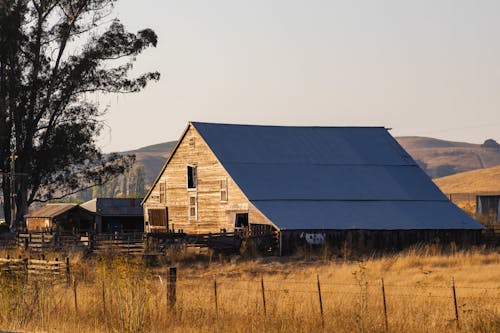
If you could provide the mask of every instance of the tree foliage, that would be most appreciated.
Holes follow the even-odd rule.
[[[140,91],[150,80],[159,80],[159,72],[146,73],[134,78],[128,77],[137,56],[147,48],[157,46],[157,36],[150,28],[130,34],[117,19],[109,20],[115,0],[0,0],[0,169],[4,172],[2,184],[5,208],[10,206],[10,185],[6,173],[10,172],[10,150],[16,152],[15,171],[18,175],[15,179],[16,204],[18,208],[17,220],[21,219],[32,202],[42,202],[63,197],[94,185],[104,183],[130,168],[134,161],[134,156],[104,155],[96,145],[96,139],[103,128],[103,116],[105,112],[92,97],[94,93],[128,93]],[[6,217],[10,218],[9,211],[5,209]]]

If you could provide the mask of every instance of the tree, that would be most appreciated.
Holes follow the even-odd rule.
[[[13,189],[17,208],[16,220],[20,221],[27,211],[30,204],[61,198],[97,184],[103,184],[131,167],[134,161],[134,156],[104,155],[96,145],[96,139],[103,127],[102,116],[106,113],[92,97],[94,93],[128,93],[141,91],[151,80],[159,80],[159,72],[146,73],[134,78],[128,78],[137,55],[150,46],[156,46],[158,36],[150,29],[142,30],[135,34],[127,32],[122,24],[116,19],[107,24],[116,0],[0,0],[0,166],[6,219],[10,218],[9,208],[11,188],[7,174],[10,170],[10,150],[14,151],[17,156],[14,169],[16,175]]]
[[[135,185],[134,192],[140,197],[144,197],[146,193],[145,186],[145,172],[143,164],[139,164],[134,167],[135,179]]]

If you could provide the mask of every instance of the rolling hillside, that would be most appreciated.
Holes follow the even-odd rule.
[[[493,141],[483,145],[448,141],[422,137],[398,137],[397,140],[432,178],[442,177],[458,173],[467,171],[492,167],[500,165],[500,146]]]
[[[435,178],[442,177],[458,173],[467,171],[492,167],[500,165],[500,146],[494,142],[484,145],[448,141],[425,137],[398,137],[397,140],[412,156],[426,172],[430,177]],[[125,152],[135,154],[137,162],[145,166],[146,185],[148,186],[153,182],[164,163],[170,152],[175,147],[176,141],[171,141],[143,147],[138,149]]]
[[[170,151],[175,147],[176,141],[171,141],[148,146],[125,152],[122,154],[135,154],[136,158],[136,163],[144,165],[146,186],[150,186],[154,181],[156,177],[166,160],[169,155]]]
[[[440,178],[434,179],[434,181],[444,193],[466,193],[491,192],[500,193],[500,166],[490,168],[477,170],[460,173]]]

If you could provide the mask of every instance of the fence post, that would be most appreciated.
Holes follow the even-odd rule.
[[[263,274],[261,276],[261,290],[263,306],[264,315],[266,316],[267,312],[266,306],[265,289],[264,285]]]
[[[28,263],[28,258],[24,258],[23,260],[24,268],[24,278],[26,284],[28,281],[29,270]]]
[[[74,300],[75,314],[77,317],[78,313],[78,309],[77,296],[77,286],[78,284],[76,278],[74,278],[73,281],[73,288]]]
[[[215,312],[217,320],[219,316],[218,305],[217,286],[217,284],[216,275],[214,274],[214,296]]]
[[[71,274],[70,269],[70,264],[69,257],[66,257],[65,261],[66,267],[66,277],[67,287],[71,287],[70,286],[71,279],[70,281]]]
[[[320,283],[319,274],[317,274],[317,284],[319,301],[321,318],[322,324],[322,326],[323,330],[325,326],[324,315],[323,304],[322,299],[321,288]]]
[[[454,303],[455,317],[458,330],[459,329],[460,329],[459,317],[457,301],[456,294],[456,289],[455,284],[454,277],[452,277],[452,285],[453,299]]]
[[[177,272],[177,268],[175,267],[171,267],[169,268],[168,291],[168,296],[167,298],[169,307],[173,307],[176,303],[176,288]]]
[[[130,243],[131,239],[129,235],[127,238],[127,253],[129,256],[130,252]]]
[[[102,292],[102,299],[103,315],[105,320],[107,320],[106,317],[106,308],[105,291],[105,275],[104,268],[103,268],[101,276]]]
[[[386,302],[386,298],[385,289],[384,280],[385,279],[381,278],[381,285],[383,301],[384,318],[385,322],[385,332],[389,332],[388,323],[387,309]]]

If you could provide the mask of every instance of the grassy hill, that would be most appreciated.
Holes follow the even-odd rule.
[[[455,142],[423,137],[398,137],[397,140],[410,154],[414,158],[430,177],[435,178],[446,176],[467,171],[492,167],[500,165],[500,147],[493,145],[483,145],[460,142]]]
[[[153,183],[157,175],[171,152],[175,146],[176,140],[167,142],[151,145],[143,147],[133,150],[123,152],[123,154],[135,154],[136,158],[136,163],[144,165],[146,185],[149,186]]]
[[[440,178],[434,179],[434,181],[443,192],[448,193],[467,193],[490,192],[496,192],[500,193],[500,166],[490,168],[477,170],[460,173]]]

